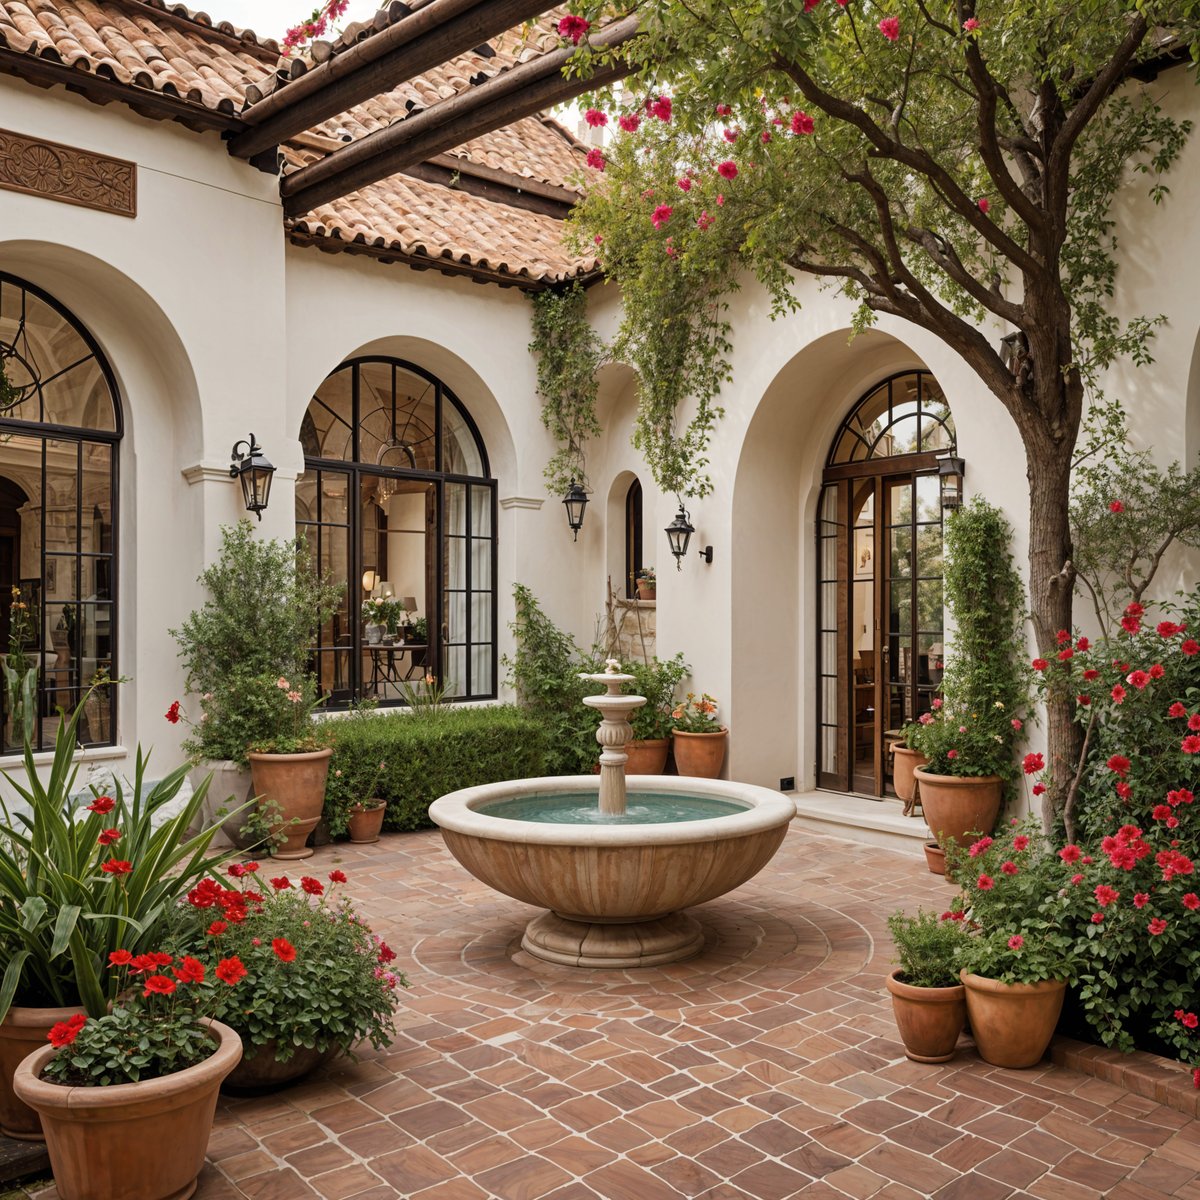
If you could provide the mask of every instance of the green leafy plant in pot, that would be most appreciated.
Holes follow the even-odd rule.
[[[36,1115],[14,1098],[9,1085],[17,1063],[43,1039],[49,1026],[79,1011],[101,1017],[117,993],[118,981],[106,970],[109,953],[123,947],[139,952],[156,947],[177,900],[200,878],[218,866],[225,856],[209,853],[216,825],[188,837],[205,799],[206,781],[183,803],[177,802],[188,770],[181,765],[154,784],[147,777],[148,757],[138,750],[131,790],[127,793],[117,781],[111,795],[77,794],[77,731],[83,704],[59,725],[48,775],[41,779],[27,741],[23,777],[5,774],[18,800],[0,803],[0,942],[6,963],[0,986],[0,1124],[8,1136],[39,1137]]]
[[[939,915],[919,909],[914,916],[898,910],[887,919],[900,966],[885,980],[893,1002],[893,1011],[907,1057],[917,1062],[936,1063],[951,1060],[966,1019],[965,989],[959,978],[960,956],[967,937],[964,912],[955,909]]]
[[[623,669],[636,678],[626,689],[629,693],[644,696],[648,702],[630,715],[634,738],[626,747],[627,758],[626,774],[660,774],[664,771],[670,747],[670,739],[673,726],[674,694],[690,670],[681,653],[671,659],[664,661],[655,657],[649,663],[631,662]]]

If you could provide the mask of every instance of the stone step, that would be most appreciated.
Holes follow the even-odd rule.
[[[823,790],[788,793],[796,803],[797,813],[794,824],[817,833],[859,843],[880,846],[922,856],[922,844],[932,837],[922,817],[904,817],[902,802],[894,798],[876,800],[860,796]]]

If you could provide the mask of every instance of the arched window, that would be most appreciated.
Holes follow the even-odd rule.
[[[496,694],[495,491],[482,441],[467,411],[443,383],[416,365],[391,358],[365,357],[343,364],[324,381],[311,402],[300,430],[306,465],[296,493],[296,524],[322,569],[347,585],[341,609],[323,630],[315,650],[321,686],[335,705],[372,697],[383,703],[403,702],[404,690],[431,675],[456,698],[490,698]],[[363,602],[380,599],[404,608],[394,633]]]
[[[0,273],[0,653],[4,660],[4,751],[20,750],[27,727],[35,748],[51,748],[59,722],[58,709],[73,710],[91,685],[116,676],[116,539],[118,450],[123,418],[113,374],[94,339],[79,321],[47,293],[11,275]],[[91,696],[78,731],[85,744],[109,744],[115,739],[115,688],[100,686]],[[23,702],[19,679],[37,672],[33,711]]]
[[[625,506],[625,594],[627,598],[635,598],[637,591],[637,576],[643,565],[643,493],[640,481],[635,478],[630,484],[626,494]]]

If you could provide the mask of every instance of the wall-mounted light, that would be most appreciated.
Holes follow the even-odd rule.
[[[365,592],[369,593],[373,592],[378,580],[377,574],[375,570],[369,569],[363,572],[362,581],[362,588]]]
[[[938,466],[941,506],[944,511],[956,509],[961,506],[963,498],[963,481],[965,474],[965,461],[952,452],[939,458]]]
[[[272,480],[276,468],[265,457],[252,432],[248,442],[243,440],[236,442],[232,448],[230,476],[240,480],[246,510],[255,514],[260,521],[262,513],[268,506]]]
[[[562,501],[566,510],[569,527],[573,533],[573,541],[577,541],[578,532],[582,527],[586,507],[589,502],[587,494],[583,487],[572,478],[569,488]]]

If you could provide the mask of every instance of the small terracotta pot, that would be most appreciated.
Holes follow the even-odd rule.
[[[381,800],[371,801],[371,807],[358,805],[351,812],[348,823],[349,841],[358,844],[370,844],[378,841],[386,811],[386,803]]]
[[[726,753],[728,730],[723,728],[719,732],[705,733],[691,733],[679,730],[672,730],[672,740],[675,762],[679,775],[706,778],[719,778]]]
[[[209,1021],[209,1032],[217,1046],[211,1056],[197,1065],[158,1079],[105,1086],[63,1086],[40,1079],[42,1070],[58,1051],[49,1044],[27,1056],[17,1070],[13,1083],[19,1097],[40,1113],[58,1195],[64,1200],[95,1200],[100,1197],[128,1200],[185,1200],[194,1193],[198,1176],[204,1164],[220,1084],[241,1058],[243,1044],[235,1031],[219,1022]]]
[[[924,850],[928,868],[931,873],[946,876],[946,871],[945,853],[936,841],[929,841],[924,843]]]
[[[275,1043],[269,1042],[248,1050],[234,1069],[225,1079],[222,1085],[222,1090],[256,1092],[273,1090],[290,1084],[302,1078],[343,1052],[342,1047],[334,1046],[322,1051],[314,1048],[298,1047],[290,1058],[281,1063],[276,1056]]]
[[[625,770],[627,775],[645,774],[650,775],[663,774],[670,747],[670,738],[660,739],[638,740],[628,742],[624,748],[627,758]]]
[[[922,767],[928,762],[928,758],[921,752],[909,749],[899,741],[891,743],[890,747],[893,758],[893,786],[898,797],[908,806],[915,798],[917,785],[914,773],[915,768]]]
[[[274,857],[285,860],[309,858],[314,852],[304,844],[322,815],[325,789],[332,749],[327,749],[297,754],[249,754],[254,793],[263,805],[273,803],[277,806],[280,819],[273,831],[284,838],[273,852]]]
[[[47,1045],[47,1037],[52,1026],[83,1011],[81,1006],[55,1008],[17,1007],[13,1006],[0,1026],[0,1133],[11,1138],[24,1141],[45,1141],[38,1114],[15,1095],[12,1082],[18,1066],[30,1053]]]
[[[957,777],[931,774],[918,767],[913,772],[920,789],[921,802],[927,825],[944,850],[951,839],[962,845],[968,844],[977,836],[991,834],[998,817],[1002,798],[1002,781],[999,776]]]
[[[637,599],[645,601],[652,601],[656,600],[656,584],[647,584],[640,582],[637,585]]]
[[[950,1060],[954,1055],[957,1042],[966,1020],[965,988],[962,984],[945,987],[915,987],[901,981],[899,970],[894,970],[885,981],[892,1000],[894,1017],[908,1058],[921,1063],[938,1063]]]
[[[964,969],[959,976],[966,989],[966,1004],[972,1032],[981,1057],[991,1065],[1015,1069],[1030,1068],[1040,1062],[1052,1038],[1064,1001],[1066,982],[1053,980],[1034,984],[1006,984],[990,978],[973,974]]]

